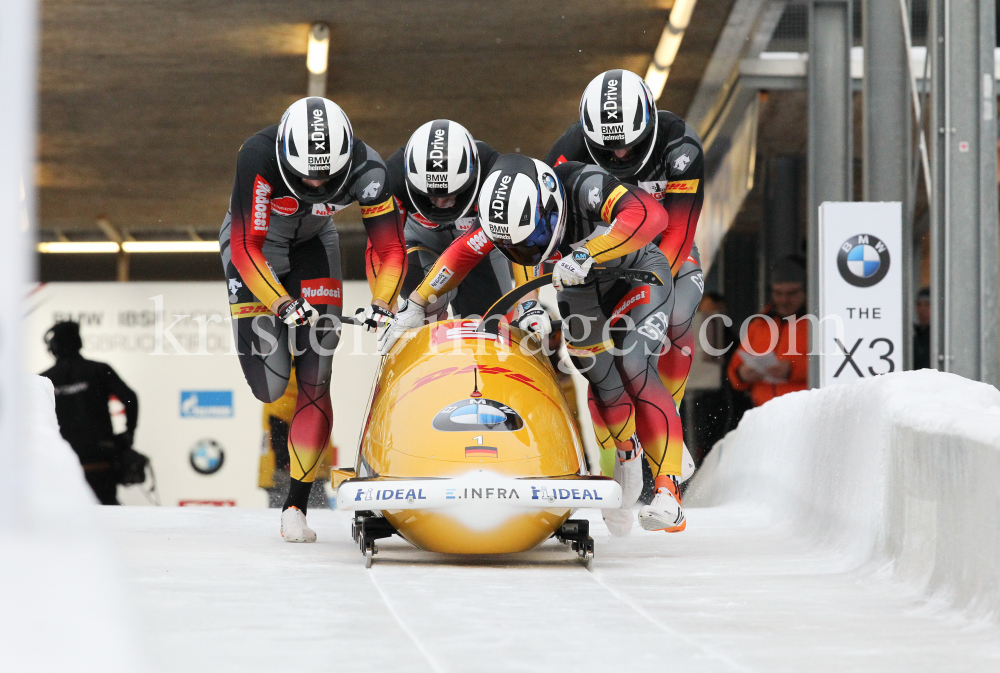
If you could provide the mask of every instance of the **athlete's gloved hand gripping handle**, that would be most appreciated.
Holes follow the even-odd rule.
[[[584,283],[594,261],[589,251],[585,248],[578,248],[573,250],[569,257],[561,259],[555,263],[552,275],[552,286],[558,291],[562,291],[565,287]]]
[[[411,329],[422,326],[425,321],[425,308],[412,299],[403,299],[399,310],[393,319],[389,320],[387,327],[379,337],[379,355],[386,355],[401,335]]]
[[[287,300],[280,304],[276,312],[277,316],[284,322],[289,325],[304,326],[308,324],[315,324],[318,318],[318,312],[303,298],[299,298],[292,300]]]
[[[513,323],[516,327],[526,331],[535,333],[542,337],[548,336],[552,330],[552,326],[550,318],[547,312],[541,306],[537,300],[531,299],[520,303],[518,306],[518,314]]]
[[[377,331],[380,326],[388,323],[394,318],[394,314],[388,309],[373,303],[371,306],[364,310],[364,319],[362,325],[366,331]]]

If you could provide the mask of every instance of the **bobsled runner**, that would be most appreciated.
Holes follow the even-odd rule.
[[[384,358],[373,387],[354,471],[338,471],[337,508],[355,512],[352,532],[369,568],[379,540],[397,534],[422,550],[455,554],[497,554],[528,551],[553,536],[569,545],[589,569],[595,552],[588,521],[569,519],[576,508],[619,508],[622,490],[613,479],[587,474],[582,442],[571,412],[537,337],[498,320],[525,292],[549,280],[545,276],[502,297],[482,320],[447,320],[407,332]]]

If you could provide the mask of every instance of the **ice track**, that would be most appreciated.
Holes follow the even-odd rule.
[[[373,570],[367,571],[350,536],[347,513],[312,511],[308,517],[320,540],[315,544],[286,544],[279,538],[277,511],[128,508],[101,508],[99,518],[108,530],[152,670],[165,672],[344,671],[678,671],[693,672],[1000,671],[1000,629],[995,622],[968,622],[919,600],[896,584],[855,567],[839,554],[810,546],[745,510],[726,506],[689,510],[688,531],[674,535],[646,533],[636,526],[628,539],[611,539],[599,517],[592,517],[592,534],[597,542],[595,572],[589,573],[553,540],[532,552],[512,556],[450,557],[417,551],[401,540],[381,541]]]

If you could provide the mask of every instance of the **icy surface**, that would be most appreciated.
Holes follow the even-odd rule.
[[[589,574],[560,544],[551,541],[533,552],[505,557],[454,557],[420,552],[401,541],[382,541],[372,570],[366,570],[350,537],[348,513],[319,511],[308,514],[320,540],[315,544],[286,544],[278,537],[278,513],[255,510],[103,509],[100,517],[114,532],[115,545],[126,568],[124,580],[142,618],[152,657],[163,671],[214,672],[367,670],[372,671],[769,671],[1000,671],[1000,628],[989,622],[974,623],[928,607],[897,584],[857,569],[851,557],[803,541],[762,514],[738,505],[690,510],[688,531],[673,536],[637,530],[625,539],[610,538],[599,517],[591,521],[597,548],[595,571]]]
[[[349,513],[320,511],[308,514],[318,543],[289,545],[279,538],[277,510],[160,508],[101,508],[93,504],[75,457],[57,435],[47,381],[31,381],[34,436],[28,449],[27,494],[18,529],[0,531],[0,671],[106,672],[407,671],[748,671],[787,672],[1000,671],[1000,626],[994,606],[1000,563],[1000,391],[935,372],[916,372],[847,386],[786,396],[750,413],[715,453],[691,487],[687,532],[671,535],[634,530],[627,539],[611,538],[597,514],[590,518],[596,543],[595,571],[590,574],[560,544],[551,541],[532,552],[510,556],[456,557],[419,552],[401,540],[382,541],[373,569],[367,571],[349,534]]]

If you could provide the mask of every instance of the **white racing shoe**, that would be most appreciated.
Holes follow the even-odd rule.
[[[624,537],[628,535],[632,528],[634,516],[632,509],[603,509],[601,510],[604,521],[611,535],[615,537]]]
[[[638,500],[643,488],[642,462],[645,458],[642,450],[635,439],[637,448],[629,453],[618,451],[614,471],[614,479],[622,488],[622,502],[621,509],[630,509]]]
[[[612,509],[602,509],[602,515],[611,535],[618,537],[628,536],[633,523],[632,507],[637,501],[642,491],[643,483],[642,463],[644,455],[635,438],[637,448],[628,454],[618,451],[614,472],[614,479],[622,488],[622,503],[620,508]]]
[[[285,541],[297,543],[306,542],[316,542],[316,533],[307,526],[305,514],[296,507],[292,506],[282,512],[281,519],[281,534]]]
[[[680,532],[686,529],[686,519],[684,514],[676,478],[671,477],[667,486],[659,487],[651,503],[642,507],[638,515],[639,522],[643,529],[650,531]]]
[[[682,444],[682,472],[678,483],[684,483],[693,476],[696,468],[694,461],[686,445],[687,444]]]

